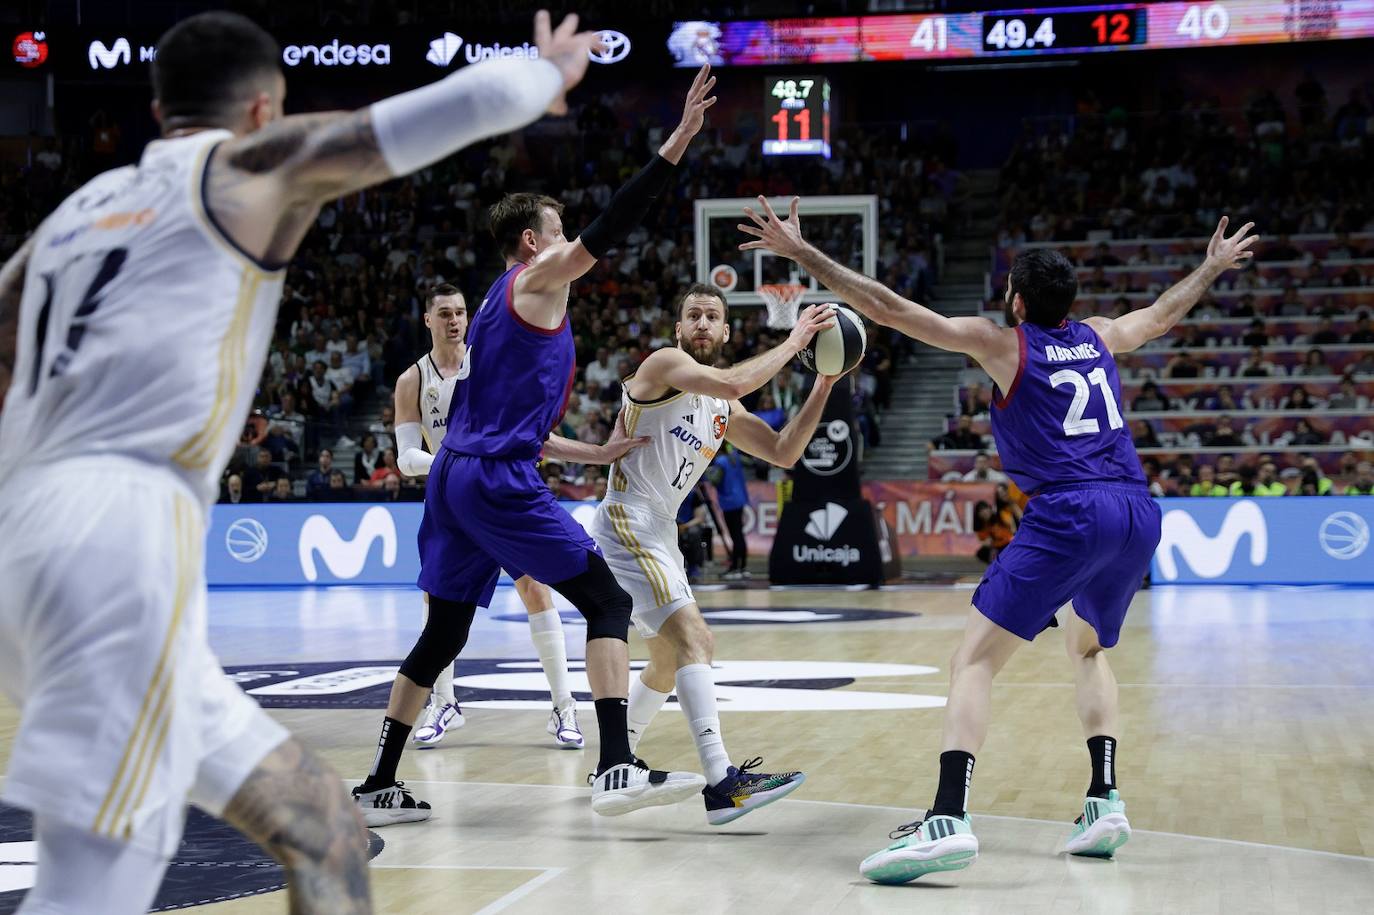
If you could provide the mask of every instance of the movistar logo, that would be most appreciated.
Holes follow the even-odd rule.
[[[122,63],[129,64],[131,59],[131,49],[129,41],[122,37],[114,41],[111,47],[107,48],[101,40],[93,40],[90,44],[88,50],[89,65],[93,69],[112,69]]]
[[[843,507],[834,503],[827,503],[825,507],[812,512],[804,529],[807,534],[821,541],[828,541],[836,532],[848,513]]]
[[[365,567],[373,541],[380,539],[382,544],[382,564],[388,568],[395,566],[398,540],[394,521],[390,513],[383,507],[373,507],[364,512],[355,535],[351,540],[344,540],[324,515],[311,515],[302,526],[298,546],[299,559],[303,574],[311,583],[318,579],[315,557],[317,553],[330,573],[337,578],[346,580],[356,578]]]
[[[1190,514],[1182,509],[1165,512],[1161,525],[1161,536],[1156,555],[1160,573],[1165,580],[1174,581],[1180,576],[1174,552],[1175,548],[1196,576],[1205,579],[1219,578],[1229,570],[1242,537],[1250,535],[1249,559],[1252,566],[1258,567],[1267,560],[1268,534],[1264,516],[1258,504],[1251,500],[1243,500],[1230,507],[1217,534],[1213,536],[1205,535]]]

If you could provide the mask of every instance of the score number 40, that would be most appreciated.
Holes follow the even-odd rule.
[[[1229,14],[1226,8],[1218,3],[1205,8],[1199,5],[1189,6],[1176,29],[1177,34],[1196,40],[1204,38],[1215,40],[1223,38],[1229,30]]]

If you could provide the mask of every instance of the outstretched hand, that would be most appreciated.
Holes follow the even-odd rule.
[[[799,197],[793,197],[790,204],[789,215],[786,220],[780,219],[764,196],[760,195],[757,199],[763,212],[762,215],[749,206],[744,211],[753,224],[740,223],[737,227],[743,233],[754,237],[754,241],[747,241],[739,245],[740,250],[766,249],[777,255],[795,260],[805,248],[806,243],[801,234],[798,215]]]
[[[685,101],[682,117],[677,130],[689,138],[695,136],[704,125],[704,112],[716,103],[717,97],[709,95],[716,84],[716,77],[710,75],[710,64],[706,62],[697,73]]]
[[[584,76],[589,66],[591,52],[603,50],[599,32],[577,32],[578,16],[574,13],[568,14],[556,29],[551,29],[551,19],[547,9],[536,12],[534,23],[535,42],[540,57],[554,64],[563,76],[563,91],[556,97],[547,110],[550,114],[561,115],[567,114],[566,92],[578,84]]]
[[[1254,251],[1248,250],[1260,237],[1256,235],[1247,235],[1255,224],[1251,222],[1247,223],[1228,239],[1224,234],[1230,219],[1226,216],[1222,216],[1216,230],[1210,240],[1207,249],[1207,258],[1209,262],[1223,270],[1241,267],[1254,256]]]
[[[631,437],[626,433],[623,409],[617,416],[611,435],[602,447],[604,459],[602,463],[609,464],[613,463],[631,451],[648,444],[650,440],[648,436]]]
[[[835,326],[835,307],[826,303],[825,305],[811,305],[802,310],[789,336],[789,343],[798,352],[808,346],[815,335],[821,331]]]

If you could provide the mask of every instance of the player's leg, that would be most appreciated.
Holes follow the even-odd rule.
[[[60,821],[48,819],[40,812],[35,817],[34,831],[38,862],[34,883],[17,910],[18,915],[78,915],[95,912],[117,915],[141,915],[149,910],[165,873],[170,857],[136,844],[110,839]]]
[[[432,748],[438,745],[450,731],[461,728],[466,722],[455,696],[453,683],[454,667],[450,664],[440,672],[429,695],[420,720],[411,733],[411,739],[419,748]],[[393,684],[392,697],[401,710],[406,706],[406,696],[397,696],[397,684]],[[424,622],[428,623],[430,610],[429,595],[422,593],[424,604]]]
[[[550,589],[526,575],[515,580],[516,590],[527,611],[532,641],[549,684],[553,708],[546,730],[561,748],[580,749],[584,746],[584,739],[577,722],[575,703],[569,681],[566,643],[560,615],[554,606]]]
[[[393,684],[373,763],[367,777],[353,792],[367,825],[373,827],[428,819],[431,813],[429,805],[414,798],[397,779],[396,772],[414,721],[422,709],[440,672],[451,665],[466,643],[476,609],[476,603],[452,601],[431,594],[429,616],[417,642],[401,665]]]
[[[730,569],[726,575],[743,578],[747,573],[747,543],[744,532],[743,521],[743,508],[723,511],[723,513],[732,544]]]
[[[646,635],[645,643],[650,655],[649,661],[638,677],[631,677],[627,714],[630,746],[634,753],[647,728],[671,695],[676,686],[677,650],[668,640]]]
[[[714,825],[724,825],[755,809],[781,799],[799,787],[806,778],[801,772],[764,773],[755,770],[763,761],[757,757],[733,767],[724,744],[712,667],[714,638],[695,601],[668,610],[667,616],[645,614],[635,619],[642,632],[649,626],[657,630],[655,641],[665,642],[674,648],[676,694],[694,740],[707,782],[703,794],[708,821]]]

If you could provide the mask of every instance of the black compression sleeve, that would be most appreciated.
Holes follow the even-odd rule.
[[[614,246],[625,239],[642,220],[653,202],[666,187],[675,170],[675,166],[656,153],[652,160],[629,180],[612,198],[606,208],[580,235],[581,243],[591,255],[600,259]]]

